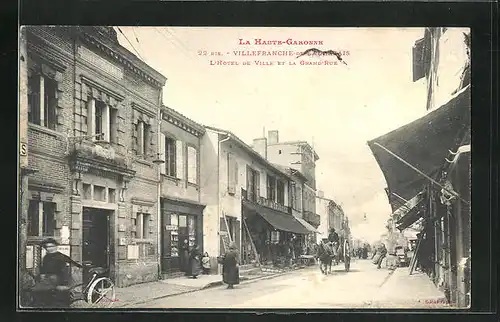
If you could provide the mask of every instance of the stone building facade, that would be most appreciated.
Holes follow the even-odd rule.
[[[36,243],[47,236],[55,237],[61,244],[60,251],[87,265],[98,265],[108,268],[110,276],[119,287],[157,279],[158,273],[158,256],[157,237],[158,205],[157,194],[159,167],[154,163],[158,139],[157,127],[162,89],[167,79],[119,44],[113,27],[61,27],[36,26],[26,27],[28,60],[28,125],[29,165],[38,171],[29,177],[29,190],[27,267],[36,272],[44,253]]]

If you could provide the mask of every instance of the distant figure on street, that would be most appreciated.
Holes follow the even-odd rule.
[[[238,252],[236,244],[232,241],[229,246],[228,252],[223,256],[222,260],[223,268],[222,272],[223,276],[223,282],[228,285],[227,288],[229,289],[233,289],[235,285],[239,284],[239,275],[238,256]]]
[[[195,279],[199,275],[200,271],[201,263],[201,255],[198,244],[194,244],[194,245],[190,252],[189,251],[188,269],[188,273],[187,271],[188,276]]]
[[[377,259],[375,263],[377,265],[377,269],[379,269],[381,268],[381,264],[383,260],[387,255],[387,247],[386,249],[385,244],[382,243],[376,253]]]
[[[330,242],[333,247],[334,254],[332,259],[335,263],[335,265],[337,265],[339,260],[338,257],[339,243],[340,239],[338,234],[333,227],[332,227],[328,236],[328,242]],[[331,267],[331,262],[330,265]]]
[[[210,260],[210,256],[209,258],[208,252],[205,252],[202,258],[202,264],[203,274],[208,275],[210,271],[211,267]]]

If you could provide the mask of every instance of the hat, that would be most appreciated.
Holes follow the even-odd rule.
[[[53,238],[48,238],[44,239],[41,243],[41,246],[45,248],[47,244],[53,244],[57,246],[58,245],[60,244]]]

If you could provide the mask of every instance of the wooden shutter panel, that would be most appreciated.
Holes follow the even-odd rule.
[[[180,179],[184,179],[184,155],[183,142],[177,139],[176,144],[176,177]]]
[[[149,155],[156,155],[154,142],[155,132],[154,132],[152,124],[150,122],[149,127],[149,146],[147,150]]]
[[[420,79],[425,76],[424,63],[424,54],[424,45],[425,43],[423,38],[416,42],[412,49],[413,61],[413,82],[414,82]]]
[[[258,172],[255,172],[255,182],[256,188],[255,186],[256,196],[256,200],[258,200],[259,199],[261,195],[260,194],[260,172],[256,171]]]
[[[234,194],[236,193],[235,174],[234,168],[235,166],[235,162],[234,157],[232,153],[228,153],[228,193]]]
[[[160,168],[161,174],[166,174],[166,163],[167,161],[165,147],[165,135],[164,133],[160,133],[160,139],[159,146],[160,156],[165,162],[160,165]]]
[[[188,166],[188,182],[197,184],[197,152],[196,148],[192,147],[188,147],[188,154],[187,158]]]

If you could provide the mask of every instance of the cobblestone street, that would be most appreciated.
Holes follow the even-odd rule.
[[[447,307],[443,294],[436,290],[427,277],[418,274],[409,276],[407,269],[401,268],[394,271],[383,269],[378,270],[369,260],[357,260],[352,263],[351,271],[346,273],[341,265],[332,268],[332,274],[327,276],[321,274],[318,267],[313,267],[274,278],[252,282],[244,282],[231,291],[222,286],[209,289],[152,301],[135,306],[137,308],[293,308],[380,308],[409,307],[413,308],[424,307],[442,308]],[[407,280],[414,280],[408,284]]]

